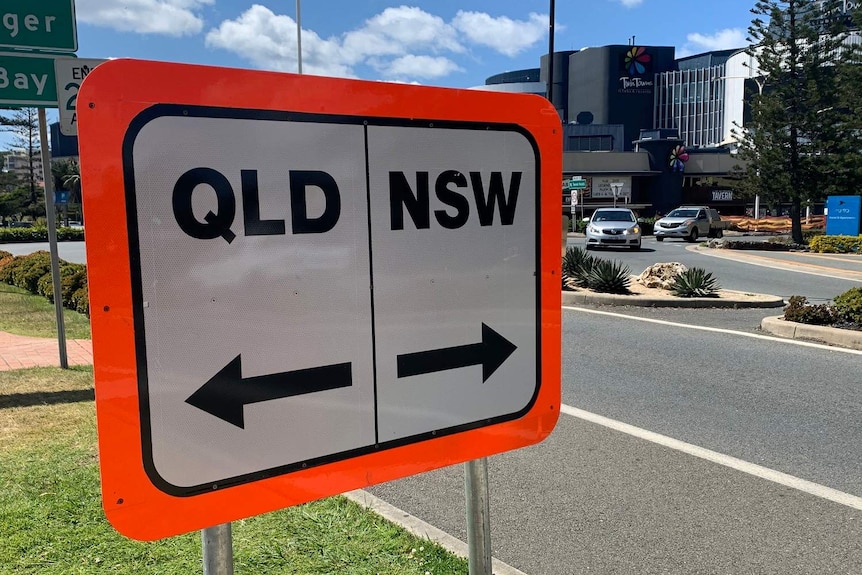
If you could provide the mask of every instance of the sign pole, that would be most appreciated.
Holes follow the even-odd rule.
[[[298,65],[297,70],[298,74],[302,74],[302,60],[301,37],[301,28],[300,5],[300,0],[296,0],[296,13],[297,35],[297,55]]]
[[[467,507],[467,530],[469,555],[468,559],[469,575],[492,575],[492,566],[490,536],[490,522],[487,457],[465,462],[465,492]]]
[[[60,364],[61,368],[66,369],[68,365],[61,285],[57,242],[56,219],[54,204],[53,178],[51,170],[51,155],[48,142],[46,114],[44,108],[38,108],[38,115],[40,134],[40,143],[44,185],[50,252],[54,302],[56,317]]]
[[[225,523],[201,530],[203,557],[203,575],[233,575],[232,536],[230,523]]]

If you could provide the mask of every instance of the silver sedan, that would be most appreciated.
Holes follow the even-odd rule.
[[[591,249],[598,246],[627,246],[633,250],[639,250],[641,246],[641,229],[636,216],[632,210],[625,208],[597,208],[589,219],[586,229],[586,248]]]

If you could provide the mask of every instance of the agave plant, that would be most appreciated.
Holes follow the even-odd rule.
[[[677,275],[675,280],[670,289],[675,296],[687,298],[696,297],[717,297],[720,287],[713,275],[701,268],[694,267]]]
[[[588,274],[598,260],[582,248],[576,246],[567,248],[562,263],[562,271],[564,290],[567,285],[570,290],[572,286],[583,287],[588,287]]]
[[[630,293],[629,287],[631,280],[630,269],[621,262],[597,259],[587,275],[588,287],[596,292],[618,294],[626,294]]]

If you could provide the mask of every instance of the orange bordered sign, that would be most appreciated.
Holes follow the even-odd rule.
[[[539,442],[552,431],[560,408],[560,341],[559,175],[561,171],[560,121],[553,107],[541,97],[422,87],[132,60],[113,60],[99,66],[83,81],[78,106],[103,504],[111,524],[128,537],[151,540],[203,528]]]

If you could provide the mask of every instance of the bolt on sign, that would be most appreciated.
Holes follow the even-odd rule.
[[[84,204],[88,215],[89,273],[103,498],[108,519],[126,536],[147,540],[182,533],[536,443],[552,432],[560,405],[560,264],[558,244],[559,117],[544,98],[130,60],[112,60],[91,71],[79,92],[78,113]]]

